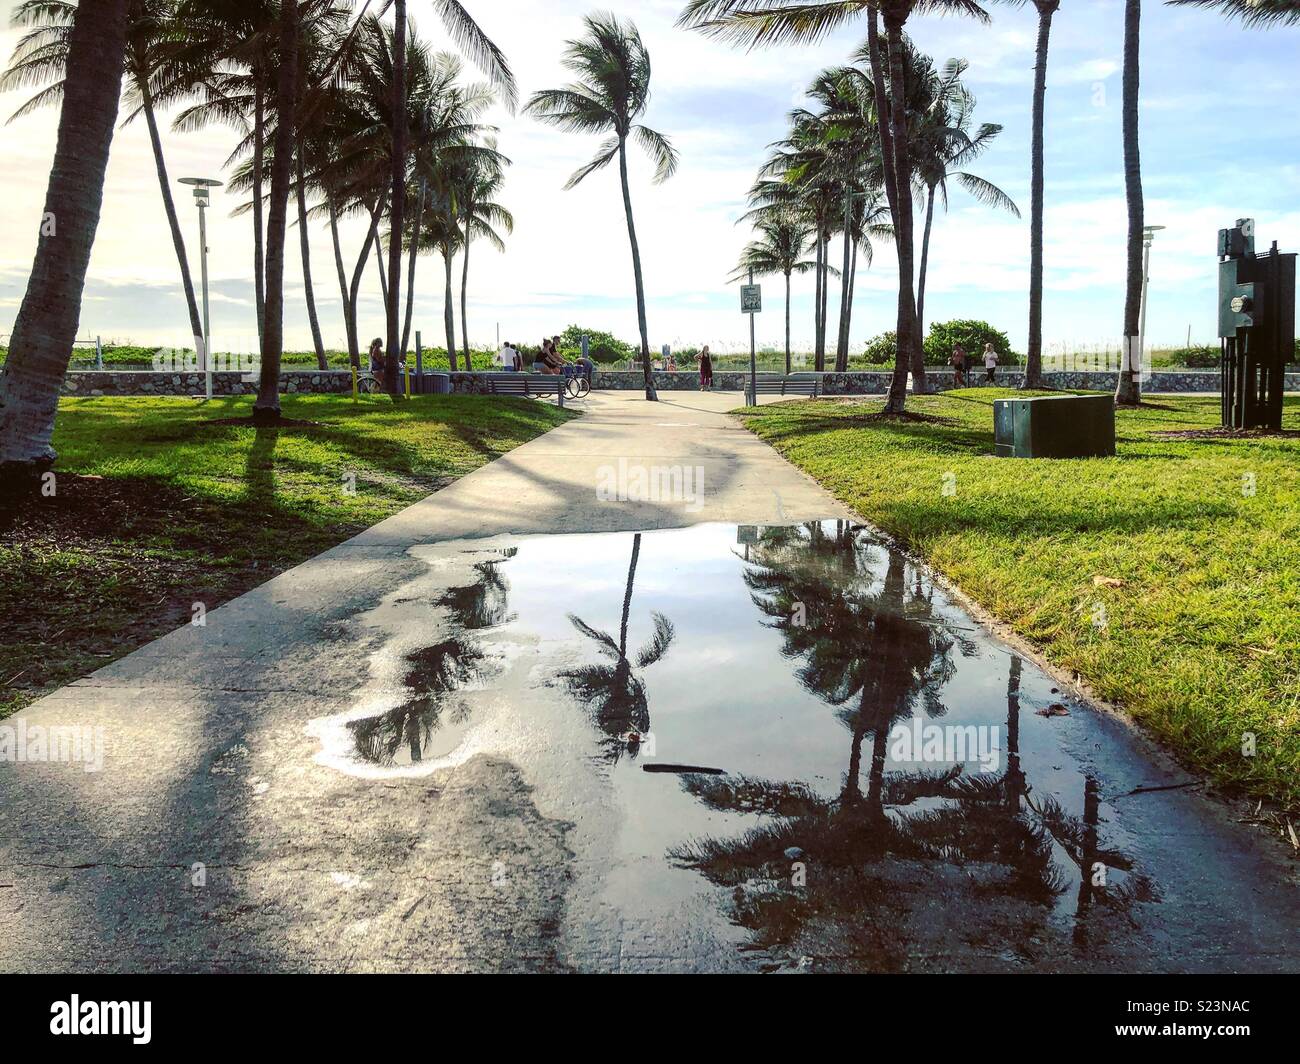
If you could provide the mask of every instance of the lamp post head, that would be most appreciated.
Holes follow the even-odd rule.
[[[181,178],[178,183],[194,187],[194,196],[197,206],[204,207],[209,206],[209,190],[213,188],[222,187],[223,182],[214,179],[202,178]]]

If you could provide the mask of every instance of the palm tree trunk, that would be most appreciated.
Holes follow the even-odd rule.
[[[815,301],[814,310],[815,314],[814,333],[814,367],[817,372],[824,372],[824,327],[822,313],[825,278],[824,270],[825,250],[821,230],[819,225],[817,236],[815,262]]]
[[[852,316],[851,312],[854,304],[856,291],[856,273],[860,249],[860,242],[856,236],[853,243],[853,253],[851,265],[851,271],[849,291],[850,313],[850,328],[851,326]]]
[[[891,109],[891,134],[898,194],[895,221],[895,240],[899,261],[900,283],[897,333],[900,351],[906,350],[911,367],[914,393],[923,395],[927,390],[923,351],[918,333],[914,281],[914,224],[911,198],[906,191],[912,170],[909,146],[905,91],[906,81],[904,61],[904,30],[906,12],[900,15],[885,15],[892,90]]]
[[[922,245],[922,251],[919,271],[917,293],[917,326],[919,334],[924,335],[924,311],[926,284],[928,268],[928,257],[934,213],[935,186],[930,186],[928,190],[925,222]]]
[[[265,104],[260,76],[255,69],[254,91],[255,95],[254,122],[253,195],[252,199],[254,232],[255,287],[255,301],[259,342],[259,349],[264,351],[265,309],[265,267],[263,200],[263,171],[265,152]]]
[[[1136,367],[1141,357],[1139,349],[1139,324],[1143,283],[1144,202],[1140,160],[1139,133],[1140,43],[1141,0],[1126,0],[1123,88],[1123,129],[1125,178],[1129,220],[1126,298],[1124,319],[1125,365],[1120,375],[1116,395],[1116,404],[1131,405],[1141,403],[1141,390]]]
[[[879,119],[884,119],[882,113],[887,96],[884,74],[885,59],[881,52],[878,8],[872,5],[868,10],[868,50]],[[896,225],[899,217],[899,193],[891,123],[884,120],[877,120],[879,133],[887,202]],[[900,414],[905,410],[908,367],[908,347],[900,341],[897,346],[894,370],[885,406],[885,412]],[[901,275],[902,270],[902,249],[897,247]]]
[[[336,207],[332,193],[327,195],[332,242],[337,275],[339,285],[348,346],[349,362],[354,367],[360,368],[359,343],[342,254]]]
[[[284,277],[289,196],[291,192],[293,160],[295,155],[299,14],[297,2],[280,4],[280,49],[276,107],[277,117],[269,210],[267,221],[265,312],[262,359],[258,394],[253,407],[254,424],[274,424],[280,420],[279,384],[283,344]]]
[[[373,230],[374,236],[374,242],[377,250],[376,261],[382,304],[387,312],[389,288],[386,269],[383,260],[383,253],[380,241],[378,226],[378,220],[376,219]]]
[[[328,369],[328,361],[324,347],[314,295],[310,255],[310,242],[307,217],[307,207],[304,168],[302,156],[302,145],[300,140],[296,150],[297,180],[297,205],[305,299],[311,331],[319,369],[324,370]]]
[[[391,131],[392,153],[391,165],[389,287],[385,295],[387,326],[387,352],[385,382],[389,395],[399,395],[398,383],[400,291],[406,191],[406,63],[407,9],[406,0],[395,0],[394,10],[392,127]]]
[[[626,155],[626,141],[622,139],[619,146],[620,172],[626,217],[633,261],[645,388],[646,401],[658,401],[651,371],[643,276],[639,249],[634,222]]]
[[[465,355],[468,370],[473,371],[472,356],[468,336],[467,297],[471,236],[469,220],[467,221],[465,232],[465,243],[463,251],[463,263],[461,293],[461,313],[462,349]]]
[[[371,213],[371,224],[354,269],[348,298],[353,336],[350,341],[356,349],[354,354],[350,352],[359,364],[360,359],[359,348],[359,322],[358,315],[360,287],[368,257],[377,232],[377,219],[382,213],[384,201],[382,196]]]
[[[1025,373],[1022,387],[1035,389],[1043,387],[1042,368],[1042,327],[1044,268],[1045,137],[1045,100],[1051,24],[1055,12],[1059,6],[1059,0],[1036,0],[1039,19],[1032,116],[1031,155],[1031,240],[1029,330]]]
[[[823,279],[820,313],[822,361],[821,369],[824,373],[829,323],[830,260],[831,248],[831,236],[829,229],[824,236],[823,243],[824,248],[822,269]]]
[[[406,295],[406,307],[402,338],[402,350],[404,358],[409,348],[409,340],[413,319],[414,286],[416,271],[416,266],[427,188],[425,180],[421,178],[418,191],[417,209],[408,256],[408,279]]]
[[[149,134],[165,210],[180,268],[183,288],[189,312],[192,334],[196,340],[195,350],[199,352],[204,335],[200,314],[190,271],[186,249],[172,194],[151,94],[146,80],[138,80],[137,84]]]
[[[454,302],[452,278],[453,250],[449,243],[444,245],[443,252],[445,276],[444,322],[446,333],[447,347],[450,371],[457,372],[457,356],[455,334],[454,311]]]
[[[101,213],[104,180],[118,110],[128,23],[128,0],[102,0],[78,7],[69,37],[67,69],[55,154],[47,188],[40,238],[27,288],[10,336],[9,355],[0,378],[0,479],[28,486],[38,483],[35,477],[58,457],[50,445],[59,395],[78,327],[85,277]]]
[[[788,377],[792,371],[791,340],[791,272],[785,272],[785,371]]]
[[[841,297],[840,320],[837,343],[836,372],[847,372],[849,335],[852,302],[850,291],[852,243],[851,233],[847,228],[844,235],[843,264],[841,283]]]

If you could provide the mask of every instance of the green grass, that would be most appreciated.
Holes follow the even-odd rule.
[[[313,424],[268,431],[213,422],[250,415],[252,398],[225,398],[203,405],[175,398],[69,398],[62,401],[56,426],[56,493],[0,508],[0,614],[8,619],[0,657],[0,717],[188,621],[194,601],[210,609],[349,537],[573,416],[536,400],[424,396],[396,405],[386,397],[361,401],[325,396],[283,396],[283,415]],[[355,476],[356,493],[344,491],[349,474]]]
[[[1229,791],[1300,808],[1300,436],[1203,439],[1162,438],[1158,433],[1217,427],[1218,399],[1158,398],[1144,409],[1119,412],[1119,457],[1105,460],[1030,461],[993,458],[992,402],[1017,393],[983,388],[909,400],[909,410],[943,420],[906,422],[872,419],[878,401],[824,401],[775,404],[744,415],[750,428],[867,519],[918,552],[982,606],[1034,643],[1054,665],[1077,672],[1100,697],[1120,705],[1195,768]],[[1300,399],[1289,398],[1285,428],[1300,430]],[[942,487],[946,473],[956,475],[956,495],[945,497]],[[1243,756],[1244,733],[1255,734],[1255,756]],[[1255,495],[1242,490],[1253,475]]]

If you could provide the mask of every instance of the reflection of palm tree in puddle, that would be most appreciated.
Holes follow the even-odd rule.
[[[379,716],[348,722],[358,756],[369,762],[391,767],[404,753],[412,764],[421,763],[438,730],[467,723],[471,712],[465,700],[453,700],[450,695],[482,677],[485,654],[477,643],[467,640],[461,633],[495,627],[509,622],[508,584],[499,570],[500,565],[518,553],[513,549],[502,552],[502,558],[480,562],[473,566],[478,578],[471,584],[447,590],[437,602],[447,610],[456,635],[406,655],[407,671],[402,680],[410,695],[399,707]]]
[[[571,693],[588,707],[595,723],[605,735],[604,745],[607,758],[614,763],[625,753],[634,760],[640,750],[640,737],[650,729],[650,718],[644,682],[637,673],[660,660],[668,651],[674,636],[673,624],[659,612],[652,612],[654,633],[632,661],[628,655],[628,633],[632,596],[642,537],[638,533],[634,538],[624,598],[618,639],[593,627],[574,615],[569,615],[570,621],[578,631],[595,643],[599,653],[610,661],[577,667],[560,673]]]
[[[386,766],[394,765],[402,751],[409,752],[410,763],[419,763],[436,732],[446,725],[461,725],[469,719],[469,707],[463,700],[453,701],[447,697],[478,677],[483,654],[478,647],[459,638],[453,638],[407,655],[408,670],[403,681],[412,694],[400,707],[379,716],[348,722],[347,727],[353,734],[358,754],[366,761]]]
[[[502,557],[477,563],[474,568],[479,578],[472,584],[447,590],[437,603],[450,611],[453,624],[464,630],[481,630],[500,626],[514,619],[509,611],[508,594],[509,586],[499,569],[503,562],[512,558],[518,553],[516,547],[501,551]]]
[[[669,857],[731,890],[731,918],[755,933],[762,947],[788,941],[813,920],[848,938],[841,947],[887,968],[905,964],[909,909],[923,907],[927,896],[974,906],[968,925],[998,898],[1023,902],[1011,927],[1028,942],[1068,882],[1053,861],[1055,842],[1084,867],[1099,862],[1126,870],[1132,862],[1097,845],[1095,783],[1082,826],[1049,800],[1030,806],[1019,752],[1020,659],[1012,657],[1007,696],[1007,763],[1002,774],[967,777],[958,765],[945,772],[884,771],[890,726],[922,706],[931,717],[944,712],[937,694],[953,674],[952,647],[973,653],[975,648],[938,624],[929,601],[915,593],[907,599],[903,559],[891,553],[883,583],[876,589],[870,563],[852,531],[838,526],[834,538],[775,529],[749,558],[755,566],[744,576],[759,607],[785,639],[784,654],[804,661],[796,673],[804,686],[834,706],[852,735],[849,769],[838,798],[825,800],[806,784],[735,777],[683,776],[683,787],[713,809],[771,818],[735,838],[701,840],[671,850]],[[1076,927],[1083,928],[1089,902],[1098,897],[1121,909],[1145,891],[1099,889],[1085,876]],[[865,801],[858,782],[864,737],[871,733],[873,744]],[[809,866],[807,883],[795,884],[790,874],[795,859]],[[941,866],[958,866],[961,874],[941,874]]]
[[[883,583],[877,583],[872,554],[861,547],[855,530],[845,522],[836,522],[834,536],[828,536],[820,522],[806,526],[806,539],[798,529],[767,529],[743,577],[757,606],[784,638],[783,655],[804,661],[795,674],[804,688],[839,709],[837,715],[854,737],[841,801],[848,805],[861,799],[860,780],[863,739],[874,736],[869,786],[877,812],[882,788],[888,734],[895,721],[911,715],[918,701],[932,718],[945,712],[937,693],[955,672],[950,653],[958,640],[935,619],[931,602],[923,595],[906,596],[905,560],[891,551]]]

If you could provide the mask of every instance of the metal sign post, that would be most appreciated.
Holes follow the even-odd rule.
[[[741,301],[742,313],[750,315],[750,372],[749,405],[757,405],[756,374],[755,315],[762,310],[761,286],[753,284],[754,276],[751,268],[749,272],[749,284],[741,287]]]

